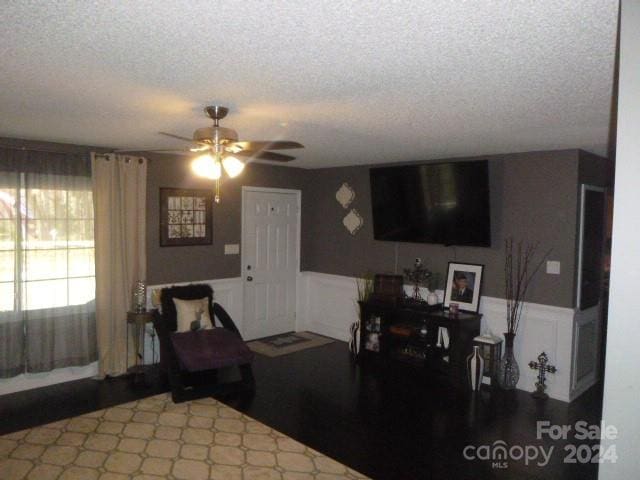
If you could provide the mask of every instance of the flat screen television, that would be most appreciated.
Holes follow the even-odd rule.
[[[374,239],[392,241],[490,247],[490,214],[488,160],[439,163],[430,163],[391,167],[370,168],[370,174],[374,235]]]

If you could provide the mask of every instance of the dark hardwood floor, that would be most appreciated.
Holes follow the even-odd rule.
[[[571,404],[553,400],[538,402],[526,392],[482,392],[472,395],[437,385],[419,370],[402,366],[372,367],[364,369],[351,361],[344,341],[275,358],[257,355],[254,366],[257,385],[255,396],[228,394],[220,398],[225,403],[375,479],[575,479],[596,479],[597,464],[565,464],[565,442],[536,438],[536,420],[548,420],[551,424],[572,425],[581,419],[592,425],[600,422],[602,390],[595,387]],[[0,397],[0,435],[166,391],[157,371],[149,371],[146,386],[132,385],[130,379],[82,380]],[[467,446],[492,446],[502,439],[510,449],[516,446],[554,448],[549,463],[543,467],[536,465],[542,456],[526,465],[524,460],[509,459],[507,468],[492,467],[491,460],[465,460],[462,450]],[[568,442],[578,445],[585,441],[573,441],[569,438]]]

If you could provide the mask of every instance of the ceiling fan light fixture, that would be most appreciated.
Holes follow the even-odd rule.
[[[246,163],[236,156],[272,161],[283,162],[294,160],[293,156],[276,153],[268,150],[277,150],[297,148],[303,148],[302,144],[292,141],[281,140],[263,141],[239,141],[237,132],[230,128],[220,126],[218,122],[227,115],[229,108],[214,105],[205,107],[205,112],[213,121],[213,126],[196,129],[191,138],[166,132],[159,132],[161,135],[191,143],[190,152],[201,154],[191,162],[192,172],[200,177],[215,181],[215,194],[214,199],[215,203],[220,203],[220,186],[222,179],[222,169],[230,179],[239,176],[245,168]]]
[[[215,180],[220,179],[222,172],[220,162],[216,161],[211,155],[207,153],[198,157],[192,162],[191,167],[194,173],[198,176]]]
[[[234,178],[238,176],[244,169],[245,165],[243,162],[232,156],[225,156],[222,161],[222,165],[225,171],[230,178]]]

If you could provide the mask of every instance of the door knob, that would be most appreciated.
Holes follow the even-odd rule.
[[[252,276],[248,276],[247,279],[247,281],[252,281],[253,279],[253,277]]]

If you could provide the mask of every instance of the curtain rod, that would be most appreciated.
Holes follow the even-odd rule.
[[[22,151],[31,151],[47,153],[72,154],[88,153],[93,150],[90,148],[85,151],[69,151],[49,149],[42,147],[21,146],[17,145],[8,144],[0,142],[0,148],[4,148]],[[100,154],[111,153],[110,150],[106,152],[94,152]]]

